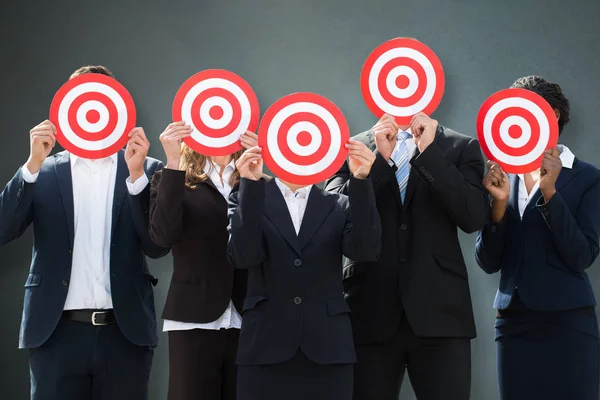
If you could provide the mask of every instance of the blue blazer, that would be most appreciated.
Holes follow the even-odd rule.
[[[25,284],[25,296],[19,344],[19,348],[32,348],[41,346],[52,334],[61,317],[68,290],[71,273],[74,226],[73,192],[69,153],[62,152],[47,158],[43,164],[36,182],[31,184],[24,181],[20,169],[0,194],[0,244],[5,244],[20,237],[32,222],[34,230],[33,252],[29,275]],[[158,282],[149,272],[145,257],[158,258],[168,253],[168,249],[158,247],[150,240],[148,232],[149,185],[137,196],[129,195],[125,181],[129,174],[123,151],[119,151],[112,214],[112,230],[110,260],[110,274],[113,304],[118,325],[125,336],[137,346],[156,346],[158,342],[154,304],[153,287]],[[163,166],[158,160],[147,158],[144,169],[149,177]]]
[[[572,169],[562,168],[556,183],[557,193],[546,205],[539,190],[530,201],[521,220],[518,208],[518,195],[519,181],[517,175],[510,175],[511,194],[504,220],[499,224],[488,223],[479,233],[476,246],[476,258],[480,267],[488,273],[501,272],[501,280],[494,304],[495,308],[502,310],[508,308],[516,287],[522,302],[529,308],[538,311],[560,311],[596,305],[594,294],[585,270],[595,261],[599,253],[600,219],[600,171],[592,165],[576,159]]]

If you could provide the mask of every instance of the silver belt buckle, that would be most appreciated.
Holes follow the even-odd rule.
[[[104,326],[109,324],[107,323],[98,323],[96,320],[97,315],[106,314],[108,313],[106,312],[93,312],[92,315],[92,325],[95,326]]]

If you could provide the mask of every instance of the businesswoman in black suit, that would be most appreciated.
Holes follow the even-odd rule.
[[[315,186],[304,187],[263,178],[261,149],[256,147],[243,154],[237,163],[241,178],[239,191],[230,196],[229,254],[236,267],[248,269],[248,293],[243,306],[244,316],[238,352],[238,400],[350,400],[352,396],[352,378],[355,355],[348,306],[343,296],[342,275],[342,255],[361,261],[375,261],[380,251],[381,229],[373,191],[368,175],[375,156],[361,143],[350,140],[350,168],[354,176],[350,179],[349,196],[327,193]]]
[[[495,303],[498,313],[496,328],[498,379],[501,396],[504,400],[529,400],[533,399],[556,400],[599,400],[600,348],[598,325],[594,309],[596,302],[589,279],[585,271],[597,258],[599,251],[600,221],[600,171],[593,166],[577,159],[567,147],[559,145],[557,149],[546,150],[540,170],[528,174],[507,176],[496,163],[490,162],[488,172],[483,182],[492,197],[492,214],[489,222],[479,234],[476,249],[477,262],[488,273],[501,271],[501,280]],[[513,86],[530,90],[544,97],[555,110],[561,133],[569,118],[570,105],[560,87],[537,76],[518,79]]]
[[[174,266],[172,279],[163,313],[164,323],[163,330],[168,332],[169,344],[169,400],[234,400],[236,396],[236,369],[235,358],[241,323],[240,313],[246,290],[246,271],[234,270],[227,258],[227,198],[232,190],[237,190],[239,175],[234,164],[242,152],[223,157],[206,157],[181,144],[182,139],[190,135],[192,129],[181,122],[170,124],[160,137],[167,159],[166,168],[154,175],[151,186],[150,219],[149,226],[150,236],[155,243],[172,249]],[[242,145],[249,147],[256,143],[256,135],[248,132],[241,137]]]

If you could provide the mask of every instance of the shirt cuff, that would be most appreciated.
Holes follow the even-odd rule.
[[[134,182],[132,184],[131,180],[131,176],[126,179],[126,183],[129,194],[135,196],[141,193],[149,183],[149,180],[146,174],[144,174]]]
[[[390,157],[387,161],[390,166],[397,166],[396,163],[396,161],[399,157],[399,152],[397,148],[395,149],[394,149],[390,156]]]
[[[21,168],[21,172],[23,179],[26,183],[34,183],[36,182],[39,175],[39,171],[33,175],[24,164]]]

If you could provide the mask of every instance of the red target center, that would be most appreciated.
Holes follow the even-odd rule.
[[[511,138],[516,139],[517,139],[521,137],[523,133],[522,128],[518,125],[513,125],[508,128],[508,133]]]
[[[92,109],[88,111],[87,112],[85,118],[89,123],[93,124],[97,123],[100,119],[100,113],[96,110]]]
[[[303,131],[299,133],[297,137],[297,141],[300,146],[307,146],[311,143],[312,139],[312,137],[310,133],[306,131]]]
[[[224,111],[222,107],[218,106],[214,105],[216,106],[211,107],[209,111],[209,113],[210,117],[216,120],[218,120],[222,118],[224,114]]]
[[[396,78],[395,83],[395,85],[400,89],[405,89],[409,87],[410,82],[409,78],[405,75],[400,75]]]

